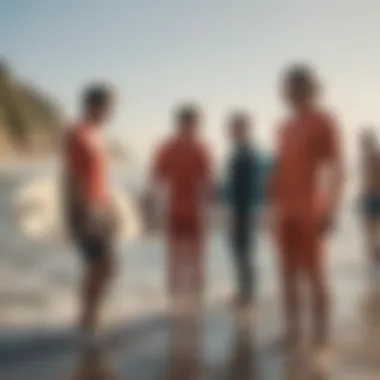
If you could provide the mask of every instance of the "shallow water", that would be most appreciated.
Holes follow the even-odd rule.
[[[30,379],[70,378],[77,361],[82,359],[71,349],[62,352],[64,338],[56,338],[36,349],[36,330],[39,337],[71,327],[76,315],[76,294],[81,268],[80,261],[73,247],[50,244],[45,246],[33,244],[20,234],[12,220],[12,197],[29,180],[51,171],[52,167],[38,168],[5,173],[0,178],[0,240],[2,247],[0,255],[0,356],[12,357],[12,349],[16,347],[13,364],[8,366],[1,379],[25,379],[26,373]],[[205,342],[202,352],[203,361],[212,373],[207,379],[227,379],[230,370],[232,379],[315,379],[311,377],[285,377],[284,357],[265,348],[280,333],[282,323],[275,252],[270,239],[263,230],[259,233],[255,259],[258,278],[260,306],[258,322],[254,340],[242,340],[238,337],[233,338],[233,328],[231,315],[223,303],[232,292],[233,275],[226,237],[221,230],[213,232],[207,255],[207,290],[209,315],[205,319]],[[368,293],[365,280],[365,263],[359,226],[352,208],[346,207],[343,211],[339,224],[329,243],[327,269],[332,299],[334,327],[334,345],[338,354],[338,365],[332,379],[357,380],[374,379],[380,372],[379,295]],[[164,244],[161,237],[141,239],[121,249],[119,255],[118,275],[106,308],[106,321],[113,326],[116,321],[126,322],[141,321],[143,316],[156,318],[165,307],[165,294],[164,290],[165,268]],[[148,325],[143,327],[143,337],[130,349],[123,348],[116,351],[116,355],[112,360],[112,370],[116,370],[121,378],[146,379],[165,379],[165,366],[168,359],[169,329],[148,321]],[[244,366],[258,362],[259,374],[243,377],[237,374]],[[21,353],[26,354],[41,355],[27,365],[18,366]],[[89,366],[94,369],[98,359]],[[128,181],[120,176],[119,181]],[[88,376],[77,377],[88,380]]]
[[[2,247],[0,254],[0,322],[2,326],[47,325],[69,324],[75,316],[76,299],[75,294],[82,266],[74,247],[57,244],[35,244],[22,235],[13,221],[12,198],[30,180],[57,169],[50,166],[42,167],[38,166],[5,174],[0,179],[0,240]],[[142,237],[132,244],[122,247],[119,251],[118,275],[113,287],[107,308],[107,319],[113,320],[161,310],[165,307],[164,285],[165,271],[164,243],[160,236],[147,239]],[[329,248],[330,272],[335,274],[331,279],[331,290],[339,289],[352,298],[351,288],[356,288],[361,281],[363,269],[362,265],[360,233],[352,210],[345,210],[340,220],[340,224],[336,231]],[[228,243],[222,231],[213,231],[207,255],[208,281],[208,296],[211,302],[225,297],[232,292],[233,273],[230,266]],[[259,232],[255,259],[260,293],[263,298],[269,298],[275,296],[277,287],[274,249],[269,238],[264,232]],[[117,176],[119,182],[131,183],[131,175]],[[341,296],[337,302],[344,302]]]

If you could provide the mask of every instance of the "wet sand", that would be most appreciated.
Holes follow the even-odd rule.
[[[273,349],[273,343],[281,336],[282,324],[275,253],[267,236],[260,234],[255,258],[259,299],[256,318],[243,330],[236,325],[236,318],[225,302],[233,291],[233,273],[225,237],[217,232],[210,243],[207,259],[207,308],[200,324],[188,330],[173,324],[163,315],[165,303],[165,259],[162,241],[154,238],[124,249],[119,258],[119,272],[106,307],[106,327],[109,337],[100,351],[80,352],[71,328],[76,315],[75,293],[80,271],[79,259],[71,248],[52,246],[36,247],[20,237],[10,224],[10,200],[22,181],[17,176],[0,183],[3,195],[0,199],[0,241],[2,248],[0,255],[0,380],[110,379],[155,380],[247,379],[292,380],[366,380],[379,379],[380,373],[380,293],[366,283],[365,261],[359,227],[352,210],[346,210],[330,244],[327,265],[333,311],[332,345],[333,363],[330,374],[313,373],[309,351],[306,347],[298,361],[299,365],[291,370],[286,353]]]
[[[0,360],[0,379],[5,380],[23,380],[74,379],[81,380],[130,379],[147,380],[256,379],[291,380],[295,379],[312,380],[376,380],[380,375],[380,294],[373,286],[371,291],[350,286],[351,298],[346,298],[344,292],[335,294],[335,299],[341,299],[335,305],[331,354],[331,365],[328,373],[324,373],[313,365],[310,347],[306,345],[304,351],[290,361],[291,356],[272,345],[281,334],[281,315],[276,298],[262,300],[254,317],[249,324],[242,326],[237,322],[237,315],[223,304],[208,308],[203,317],[198,323],[175,323],[156,315],[138,323],[115,327],[108,340],[100,350],[81,352],[66,332],[51,340],[50,346],[46,344],[39,347],[36,341],[29,348],[29,355],[17,355],[11,360]],[[4,355],[5,351],[0,348],[0,356]]]

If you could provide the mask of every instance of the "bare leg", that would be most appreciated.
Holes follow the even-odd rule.
[[[310,284],[312,299],[314,323],[314,343],[318,346],[325,346],[329,340],[329,330],[328,326],[329,322],[329,309],[328,294],[326,280],[323,269],[322,252],[317,252],[313,257],[308,268],[308,275]]]
[[[170,297],[174,299],[178,291],[178,280],[179,274],[178,276],[179,266],[179,253],[180,249],[179,245],[179,241],[171,237],[171,240],[168,255],[168,277],[167,290]]]
[[[329,325],[330,323],[330,312],[328,292],[328,286],[324,270],[323,259],[323,251],[316,245],[311,248],[311,260],[307,268],[308,269],[307,273],[309,278],[312,298],[313,332],[312,330],[314,347],[313,363],[318,372],[322,370],[322,374],[329,373],[333,358],[331,354],[329,343],[330,337]]]
[[[169,239],[168,254],[168,276],[167,289],[170,302],[171,311],[178,311],[180,301],[180,297],[182,293],[182,287],[183,283],[182,279],[183,265],[183,242],[181,236],[176,235],[172,234]]]
[[[191,277],[190,282],[191,290],[191,295],[199,307],[203,301],[205,280],[204,267],[204,251],[202,238],[198,234],[194,234],[194,236],[190,236],[188,245],[189,251],[188,253],[191,261]]]
[[[291,220],[283,223],[279,230],[280,258],[280,268],[282,273],[283,289],[283,297],[286,329],[284,343],[288,348],[294,348],[297,344],[300,337],[300,318],[299,291],[298,287],[299,277],[299,246],[297,232]]]
[[[369,260],[369,264],[370,270],[375,265],[377,265],[380,261],[380,244],[376,241],[378,241],[379,225],[379,221],[373,218],[368,218],[365,222],[366,238]]]
[[[297,269],[290,261],[284,260],[283,267],[283,278],[284,300],[284,304],[286,323],[285,343],[287,346],[294,347],[298,343],[300,332],[300,312],[298,282],[298,273]]]
[[[82,314],[80,320],[80,327],[86,331],[95,331],[98,324],[98,318],[100,306],[114,269],[113,257],[110,254],[101,260],[88,264],[85,275],[82,288]]]

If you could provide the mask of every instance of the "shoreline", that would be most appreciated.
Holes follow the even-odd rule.
[[[6,159],[0,159],[0,176],[4,175],[17,174],[26,170],[36,167],[43,167],[46,165],[50,166],[54,166],[58,161],[57,156],[52,154],[53,155],[41,155],[19,156],[9,157]]]
[[[0,155],[0,165],[15,164],[23,164],[31,162],[39,161],[44,160],[51,160],[57,157],[58,155],[59,154],[53,152],[41,153],[31,153],[26,152],[22,153],[15,153]]]

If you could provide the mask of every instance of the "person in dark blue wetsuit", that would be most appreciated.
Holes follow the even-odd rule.
[[[362,153],[361,182],[361,209],[364,225],[366,244],[369,256],[369,273],[372,281],[377,279],[380,266],[380,250],[378,237],[380,229],[380,152],[377,140],[376,135],[372,129],[367,129],[362,132],[360,141]]]
[[[235,113],[231,117],[228,123],[230,137],[233,145],[232,153],[227,165],[227,180],[226,193],[231,210],[232,225],[231,232],[232,253],[236,268],[238,294],[237,295],[237,306],[248,306],[254,299],[254,272],[252,264],[252,246],[254,235],[255,206],[258,201],[260,184],[259,176],[260,172],[257,154],[250,137],[252,125],[249,116],[243,113]]]

